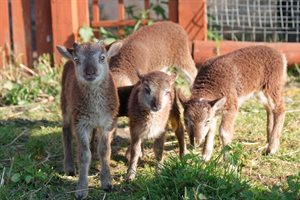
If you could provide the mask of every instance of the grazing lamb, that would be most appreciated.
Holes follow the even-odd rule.
[[[222,114],[222,120],[219,130],[223,145],[227,145],[232,141],[234,129],[234,123],[238,113],[238,109],[244,101],[256,93],[260,102],[264,105],[267,112],[267,137],[268,145],[266,153],[273,154],[279,149],[279,140],[284,123],[285,111],[283,89],[287,77],[286,68],[287,63],[284,55],[271,48],[263,46],[252,46],[235,51],[206,61],[200,68],[192,89],[192,94],[189,100],[184,97],[180,91],[178,92],[179,98],[184,108],[184,116],[185,122],[190,138],[191,143],[199,145],[205,140],[205,144],[203,152],[203,159],[207,161],[211,158],[217,118],[217,115]]]
[[[73,49],[66,48],[62,46],[56,46],[61,55],[71,60],[66,63],[64,67],[62,81],[61,104],[63,119],[63,134],[64,156],[64,162],[65,172],[69,175],[75,175],[72,156],[72,131],[77,140],[79,149],[79,180],[77,186],[76,197],[79,199],[86,198],[88,194],[88,172],[91,159],[90,142],[92,136],[92,132],[97,132],[98,140],[98,149],[100,157],[101,167],[101,178],[102,188],[109,192],[112,188],[110,170],[109,164],[111,151],[110,143],[112,133],[114,130],[119,107],[119,101],[116,88],[110,72],[108,63],[111,57],[117,54],[122,45],[116,44],[111,47],[107,53],[104,43],[101,41],[98,43],[88,43],[80,45],[73,43]]]
[[[190,84],[191,85],[197,74],[197,70],[189,49],[189,43],[187,34],[181,26],[172,22],[157,22],[152,25],[143,27],[125,39],[115,43],[123,43],[123,46],[118,54],[110,60],[110,68],[117,87],[123,86],[134,85],[139,80],[136,74],[136,69],[138,69],[140,73],[145,74],[152,71],[163,70],[172,65],[176,67],[183,72]]]
[[[130,152],[130,162],[126,178],[126,180],[130,180],[134,178],[137,165],[138,159],[141,154],[141,150],[142,140],[146,138],[151,138],[155,139],[154,146],[154,151],[157,161],[161,162],[165,138],[165,133],[164,133],[169,117],[171,118],[171,123],[179,142],[180,151],[180,155],[185,154],[184,131],[180,119],[179,108],[177,104],[174,85],[176,74],[168,75],[165,72],[155,71],[144,75],[137,74],[140,80],[133,89],[130,96],[128,106],[128,113],[130,121],[129,123],[130,127],[131,143],[128,152]]]

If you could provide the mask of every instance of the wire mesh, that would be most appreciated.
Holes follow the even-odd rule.
[[[277,41],[288,42],[300,42],[300,0],[207,0],[208,29],[209,29],[208,35],[209,39],[220,39],[246,41],[258,41],[273,42]]]

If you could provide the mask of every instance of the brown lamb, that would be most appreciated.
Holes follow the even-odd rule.
[[[143,75],[138,74],[140,80],[134,87],[129,99],[128,108],[131,143],[128,152],[130,152],[129,161],[130,159],[129,167],[127,172],[126,181],[134,179],[137,166],[138,159],[141,155],[141,149],[142,141],[147,138],[155,139],[153,148],[155,155],[157,161],[161,162],[163,157],[163,151],[165,138],[165,134],[164,132],[169,118],[170,118],[172,127],[179,142],[180,155],[184,155],[185,153],[184,133],[183,126],[180,121],[179,108],[177,104],[174,85],[176,74],[169,75],[163,72],[156,71]]]
[[[105,191],[110,191],[112,187],[109,163],[111,152],[111,136],[114,130],[119,107],[119,101],[116,88],[110,72],[108,63],[110,58],[118,53],[121,46],[120,44],[113,45],[107,52],[103,41],[96,43],[88,43],[79,45],[74,42],[73,49],[66,48],[62,46],[56,46],[61,55],[70,60],[64,66],[62,81],[61,104],[63,119],[63,134],[64,160],[64,167],[67,175],[75,175],[72,154],[72,133],[76,137],[79,149],[79,180],[77,186],[77,190],[75,194],[78,199],[86,198],[88,194],[88,172],[91,159],[90,143],[93,132],[98,134],[98,149],[100,157],[101,167],[101,171],[100,175],[102,187]]]
[[[184,97],[180,91],[178,95],[184,107],[184,116],[185,122],[190,138],[192,144],[196,143],[198,145],[205,141],[203,153],[203,159],[207,161],[211,158],[217,118],[217,115],[222,114],[222,119],[219,131],[223,145],[227,145],[232,141],[234,130],[234,123],[238,113],[238,110],[242,103],[255,93],[260,101],[264,106],[267,112],[267,139],[268,145],[266,154],[273,154],[279,149],[279,140],[284,123],[285,111],[283,88],[287,78],[286,68],[287,62],[285,56],[274,49],[264,46],[252,46],[210,59],[203,64],[200,68],[192,89],[192,94],[189,100]]]
[[[170,66],[174,66],[183,72],[190,84],[193,82],[197,74],[197,70],[190,51],[188,37],[183,28],[179,25],[172,22],[157,22],[152,25],[143,27],[129,36],[125,39],[115,43],[122,43],[123,46],[118,54],[111,59],[110,64],[110,68],[117,87],[123,86],[134,85],[139,80],[135,70],[138,69],[140,73],[145,74],[154,71],[161,71]]]

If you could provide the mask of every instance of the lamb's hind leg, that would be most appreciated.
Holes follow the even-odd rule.
[[[172,128],[175,133],[176,136],[179,144],[179,155],[182,157],[186,152],[186,147],[184,139],[184,130],[183,125],[180,119],[180,113],[178,105],[176,101],[176,96],[173,105],[173,107],[170,114],[170,119]]]
[[[185,77],[185,78],[188,82],[190,86],[192,85],[197,75],[198,71],[195,65],[195,63],[192,58],[191,55],[186,55],[186,57],[181,60],[180,63],[181,64],[176,65],[176,69],[177,68],[182,72]]]
[[[271,130],[270,126],[273,125],[273,126],[272,130],[268,135],[268,145],[266,153],[269,154],[275,154],[277,151],[279,147],[280,142],[280,138],[284,123],[285,115],[285,109],[283,97],[277,100],[273,101],[275,102],[274,109],[272,110],[272,114],[268,117],[273,117],[273,120],[271,120],[270,119],[270,124],[268,124],[268,130]],[[273,124],[271,122],[272,121],[273,121]]]
[[[65,173],[69,176],[73,176],[75,175],[74,164],[73,166],[72,148],[72,131],[70,125],[70,123],[66,121],[66,116],[64,116],[63,131],[62,137],[64,152],[64,167]]]

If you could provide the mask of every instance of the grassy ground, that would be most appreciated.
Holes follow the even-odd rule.
[[[145,143],[145,155],[138,168],[138,178],[131,183],[125,183],[124,178],[127,167],[124,155],[128,144],[126,129],[120,129],[121,136],[114,137],[111,166],[113,178],[114,190],[111,194],[103,192],[99,184],[99,162],[96,154],[91,165],[89,180],[89,199],[300,199],[300,84],[299,71],[290,71],[289,82],[285,89],[287,113],[279,152],[273,156],[266,156],[262,154],[266,147],[266,115],[262,106],[253,99],[243,105],[236,123],[235,143],[226,149],[231,156],[229,161],[224,162],[222,158],[222,150],[219,139],[217,136],[213,161],[204,164],[199,158],[199,150],[193,150],[181,160],[177,158],[178,152],[177,143],[173,133],[169,133],[166,145],[166,161],[160,173],[156,175],[154,156],[151,146],[151,141]],[[63,154],[61,139],[61,119],[58,96],[54,98],[46,98],[36,103],[26,103],[20,106],[6,106],[0,107],[0,199],[73,199],[77,177],[64,176],[62,164]],[[119,119],[119,127],[126,127],[127,119]],[[37,92],[36,96],[44,96]]]

